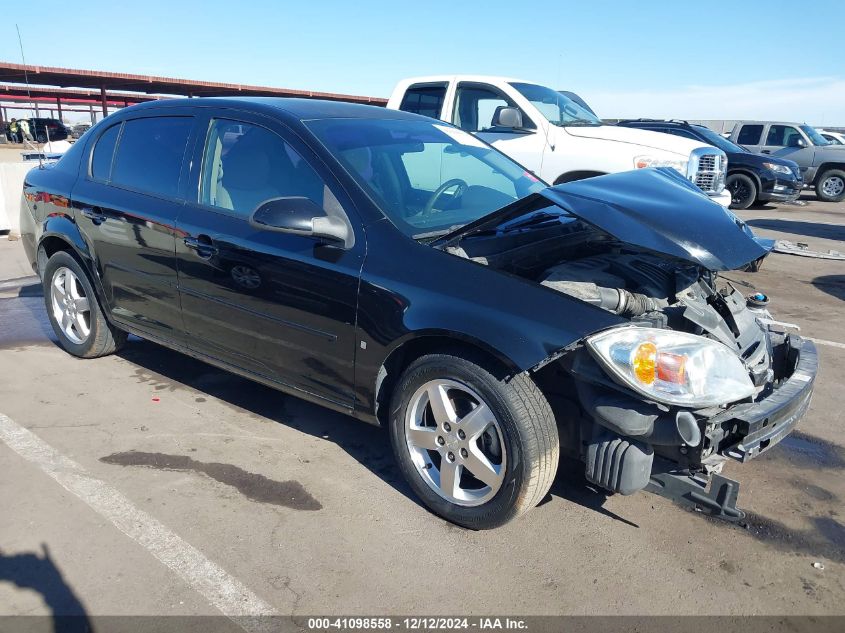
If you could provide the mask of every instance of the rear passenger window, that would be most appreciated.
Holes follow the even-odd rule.
[[[306,197],[324,209],[324,183],[320,177],[291,146],[275,133],[261,127],[231,120],[215,119],[211,123],[204,155],[200,199],[202,204],[229,210],[242,217],[247,217],[265,200],[282,197]]]
[[[111,182],[144,192],[167,197],[175,197],[178,192],[178,185],[182,162],[193,120],[191,117],[153,117],[126,121],[117,150],[112,171]]]
[[[99,138],[95,146],[91,162],[91,177],[96,180],[109,181],[110,173],[115,146],[119,133],[121,125],[116,124],[106,130]]]
[[[741,145],[758,145],[762,135],[763,125],[745,125],[741,128],[736,142]]]
[[[406,92],[399,108],[400,110],[434,118],[439,118],[445,98],[446,90],[446,84],[439,84],[437,85],[416,85],[409,88]]]

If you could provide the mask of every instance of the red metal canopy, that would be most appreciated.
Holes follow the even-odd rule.
[[[269,96],[311,98],[353,102],[376,105],[385,105],[387,100],[383,98],[271,87],[224,83],[100,71],[71,69],[0,62],[0,82],[24,84],[27,75],[30,85],[52,86],[96,89],[100,91],[131,91],[149,94],[156,93],[187,96]]]

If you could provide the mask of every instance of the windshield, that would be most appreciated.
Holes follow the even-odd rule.
[[[324,119],[305,122],[309,128],[398,228],[414,238],[434,237],[475,220],[547,186],[523,168],[467,132],[435,121],[361,119]]]
[[[823,137],[816,129],[808,125],[801,125],[800,127],[811,140],[814,145],[823,146],[831,144],[828,140]]]
[[[521,83],[510,83],[513,87],[538,109],[541,114],[552,124],[563,127],[579,125],[599,126],[603,123],[593,112],[583,107],[563,94],[549,88],[540,85]]]
[[[747,153],[748,150],[736,144],[708,128],[698,125],[693,126],[699,134],[704,137],[707,143],[718,148],[726,152],[740,152]]]

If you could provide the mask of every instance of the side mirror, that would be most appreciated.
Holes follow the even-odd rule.
[[[796,134],[789,138],[788,147],[794,147],[801,148],[806,147],[806,143],[803,138]]]
[[[249,218],[249,224],[254,228],[258,229],[327,239],[346,243],[349,237],[349,227],[340,218],[327,216],[324,210],[311,200],[304,197],[282,197],[268,200],[260,204]]]
[[[513,107],[507,107],[501,106],[496,109],[493,117],[492,124],[493,127],[500,127],[521,129],[523,126],[522,112],[518,109]]]

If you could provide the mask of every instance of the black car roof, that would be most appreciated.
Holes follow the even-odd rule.
[[[282,113],[299,120],[334,118],[403,119],[412,120],[429,119],[423,116],[382,107],[345,102],[313,99],[273,97],[203,97],[197,98],[159,100],[131,106],[121,111],[138,111],[142,109],[161,107],[192,107],[215,106],[229,107],[260,112],[267,114]]]

